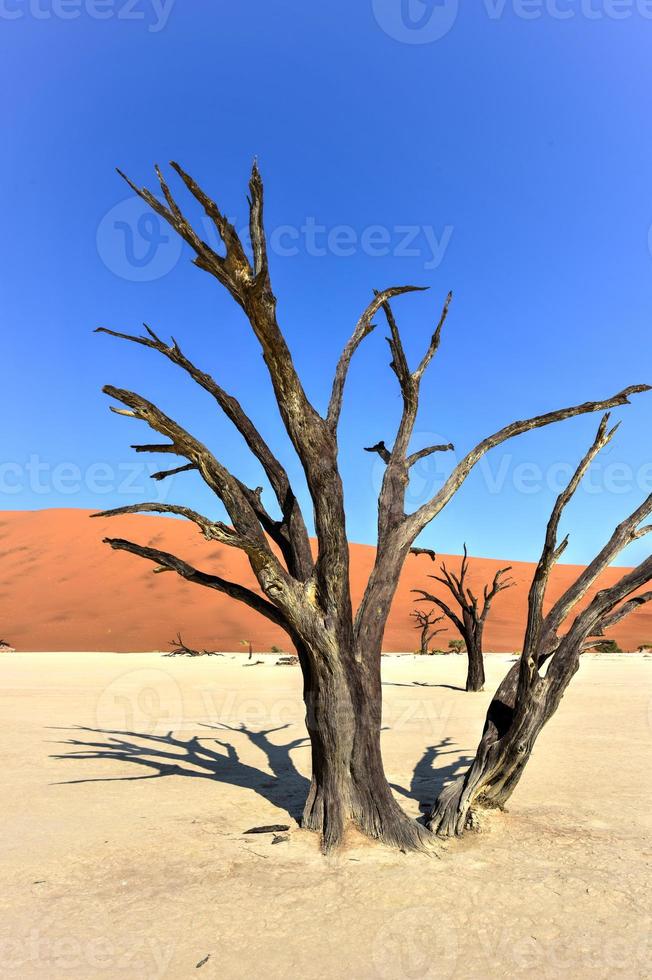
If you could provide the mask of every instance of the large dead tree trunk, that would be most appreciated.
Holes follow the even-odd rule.
[[[483,637],[484,627],[493,601],[499,592],[511,587],[515,583],[503,577],[511,570],[511,566],[500,569],[496,572],[492,585],[484,587],[482,609],[477,597],[468,586],[467,578],[469,565],[466,543],[459,575],[449,571],[443,562],[441,566],[441,575],[428,576],[448,588],[459,608],[459,612],[455,612],[450,606],[439,597],[422,590],[412,590],[420,596],[417,602],[426,601],[434,603],[453,624],[461,636],[465,645],[468,661],[466,688],[467,692],[478,692],[484,690],[485,678],[483,647]]]
[[[194,523],[205,538],[245,552],[258,586],[255,590],[194,567],[177,556],[120,538],[105,539],[112,548],[132,553],[156,564],[155,571],[174,571],[188,581],[230,595],[284,629],[297,649],[303,674],[307,721],[312,747],[313,775],[303,823],[321,833],[326,850],[341,841],[347,823],[354,822],[364,833],[405,849],[423,847],[429,833],[405,815],[394,799],[383,770],[380,747],[381,707],[380,658],[383,632],[403,564],[418,535],[445,506],[485,452],[518,434],[581,414],[627,403],[630,395],[647,389],[637,385],[605,400],[578,405],[510,424],[482,441],[455,466],[441,489],[414,514],[405,514],[405,495],[411,467],[421,458],[453,446],[431,446],[410,453],[422,378],[438,347],[450,304],[450,295],[422,360],[414,371],[409,368],[389,301],[417,287],[394,287],[376,293],[359,320],[337,363],[327,412],[323,416],[311,404],[299,378],[278,321],[270,277],[263,219],[263,184],[255,164],[249,186],[251,256],[217,205],[177,163],[173,168],[217,231],[224,248],[219,254],[195,232],[157,167],[162,199],[128,181],[131,188],[186,241],[195,254],[194,263],[224,286],[242,309],[260,345],[287,436],[302,465],[313,509],[318,551],[314,560],[302,511],[286,472],[238,401],[185,355],[176,340],[166,344],[149,326],[141,337],[100,327],[100,331],[161,353],[208,393],[239,432],[261,467],[276,499],[276,513],[270,513],[262,499],[262,488],[249,489],[202,443],[150,401],[130,391],[107,385],[103,391],[124,407],[112,409],[120,415],[145,423],[165,441],[135,445],[136,451],[177,455],[184,463],[155,475],[158,480],[187,471],[197,471],[227,514],[225,522],[176,504],[144,503],[107,512],[112,516],[130,513],[157,513],[182,517]],[[402,393],[403,409],[393,447],[374,446],[387,466],[378,503],[378,547],[374,567],[355,618],[352,612],[344,498],[338,464],[338,430],[348,366],[361,343],[375,328],[374,317],[382,310],[388,322],[392,365]]]
[[[380,747],[381,707],[380,675],[376,670],[369,671],[353,658],[345,658],[344,669],[335,676],[326,671],[316,678],[307,696],[307,726],[311,737],[313,768],[310,792],[304,809],[303,826],[320,832],[326,849],[340,841],[346,825],[351,821],[367,835],[406,850],[413,850],[424,846],[429,836],[426,830],[405,814],[394,798],[384,772]]]
[[[521,778],[540,732],[556,711],[566,689],[579,667],[581,653],[592,646],[589,638],[598,636],[652,598],[652,592],[638,592],[652,577],[652,556],[646,559],[614,585],[598,592],[582,612],[578,606],[600,574],[627,545],[652,529],[641,524],[652,512],[652,494],[638,509],[619,525],[605,547],[544,616],[543,608],[550,572],[567,546],[568,538],[557,544],[558,525],[563,511],[596,455],[612,439],[615,429],[607,431],[608,414],[602,421],[595,440],[568,486],[558,498],[548,525],[543,552],[535,574],[529,596],[527,625],[523,653],[502,681],[488,709],[483,733],[474,761],[466,773],[443,789],[429,816],[428,826],[440,836],[460,835],[473,822],[474,808],[504,808]],[[569,616],[575,617],[561,636],[560,628],[566,624]]]

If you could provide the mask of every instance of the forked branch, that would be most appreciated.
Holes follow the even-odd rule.
[[[604,411],[628,404],[631,396],[652,390],[649,385],[633,385],[607,399],[587,402],[511,423],[483,440],[461,460],[439,491],[409,518],[409,531],[413,540],[442,509],[461,486],[475,465],[487,452],[510,439],[529,431],[585,414]]]
[[[308,578],[313,566],[309,540],[301,509],[290,483],[286,470],[275,456],[236,398],[228,393],[206,372],[198,368],[182,351],[176,340],[167,345],[149,326],[145,325],[148,336],[137,336],[102,328],[95,331],[135,343],[158,352],[187,373],[195,382],[212,396],[226,416],[243,437],[249,449],[262,466],[274,492],[283,516],[280,533],[274,534],[275,523],[263,509],[261,515],[265,529],[282,549],[289,571],[302,581]],[[134,447],[138,452],[175,452],[174,445],[153,446]]]

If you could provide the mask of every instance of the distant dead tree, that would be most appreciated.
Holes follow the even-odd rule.
[[[433,629],[436,624],[444,620],[444,616],[435,616],[434,610],[425,611],[416,610],[409,615],[416,620],[415,629],[420,631],[420,655],[428,655],[430,651],[429,646],[432,639],[437,635],[445,631],[445,628]]]
[[[175,639],[167,643],[172,649],[165,656],[171,657],[182,656],[190,657],[213,656],[222,656],[222,654],[204,649],[205,650],[198,650],[188,647],[182,639],[179,631]]]
[[[195,567],[174,554],[117,537],[105,539],[109,547],[139,556],[194,583],[230,596],[284,629],[297,651],[304,679],[304,696],[312,753],[312,778],[303,816],[303,826],[321,833],[325,851],[339,843],[350,821],[365,834],[406,850],[425,847],[432,836],[399,807],[385,776],[381,754],[381,649],[385,626],[404,562],[418,536],[449,502],[479,460],[493,448],[522,433],[566,419],[628,403],[630,396],[648,387],[632,386],[607,399],[584,403],[512,423],[491,434],[466,453],[431,499],[410,514],[404,509],[411,468],[421,459],[452,447],[437,445],[411,450],[422,379],[439,346],[451,299],[450,295],[418,366],[410,369],[390,301],[417,288],[412,286],[391,287],[375,294],[361,316],[338,360],[325,413],[313,405],[298,375],[277,317],[277,303],[272,288],[263,220],[263,183],[256,163],[249,184],[250,253],[221,209],[176,162],[171,166],[214,227],[222,243],[216,252],[192,226],[157,167],[161,198],[127,180],[131,189],[177,232],[195,254],[194,265],[215,278],[237,302],[259,343],[288,439],[301,464],[311,500],[317,545],[313,556],[303,514],[287,472],[238,401],[184,353],[176,340],[166,343],[149,326],[141,336],[100,329],[163,355],[207,392],[238,431],[263,470],[279,506],[273,514],[263,502],[261,488],[250,489],[199,440],[154,403],[137,393],[109,385],[102,390],[122,406],[113,410],[156,431],[164,439],[134,447],[136,451],[180,456],[185,461],[160,475],[196,471],[226,510],[226,523],[176,504],[144,503],[117,508],[107,514],[156,513],[183,517],[197,526],[206,539],[244,552],[258,586],[254,589]],[[353,615],[343,488],[338,463],[338,431],[346,381],[352,358],[375,327],[374,317],[382,310],[388,323],[391,364],[402,395],[401,419],[391,448],[380,442],[374,448],[386,466],[378,503],[378,541],[374,564],[357,612]],[[220,339],[213,344],[219,362]]]
[[[428,577],[442,584],[448,589],[459,607],[459,612],[454,611],[449,605],[437,596],[422,590],[412,590],[421,596],[416,602],[426,601],[434,603],[454,625],[460,634],[466,649],[468,660],[466,690],[472,692],[483,691],[485,680],[483,649],[483,632],[492,603],[498,593],[514,586],[513,580],[503,578],[511,569],[511,565],[497,571],[491,586],[484,586],[482,604],[468,586],[467,579],[469,564],[467,548],[465,543],[459,576],[448,570],[444,562],[441,566],[441,575],[432,575]]]
[[[240,644],[248,648],[248,659],[251,660],[253,655],[253,644],[251,640],[240,640]]]
[[[551,571],[567,547],[568,536],[558,545],[558,529],[562,514],[595,457],[612,439],[617,427],[608,431],[608,413],[602,421],[595,439],[566,488],[557,499],[548,524],[542,555],[535,572],[528,599],[528,617],[522,654],[499,686],[488,710],[483,733],[474,761],[466,773],[443,789],[429,816],[428,827],[441,836],[461,835],[472,820],[474,807],[503,808],[521,777],[539,733],[555,712],[567,687],[579,666],[580,657],[593,637],[599,636],[652,598],[652,591],[641,593],[640,589],[652,580],[652,555],[627,572],[614,585],[599,590],[582,611],[578,607],[600,575],[630,543],[651,531],[652,525],[641,525],[652,512],[652,495],[616,528],[606,545],[552,606],[545,616],[543,610]]]

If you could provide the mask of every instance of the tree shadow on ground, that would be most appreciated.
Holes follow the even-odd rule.
[[[460,753],[452,739],[448,736],[437,745],[428,746],[414,769],[409,789],[391,782],[392,789],[401,794],[404,798],[413,800],[419,803],[420,810],[424,813],[429,810],[445,784],[464,772],[473,761],[474,757]],[[435,767],[434,762],[443,756],[455,756],[447,765]]]
[[[72,730],[88,736],[99,736],[98,741],[79,738],[66,739],[59,744],[71,747],[71,751],[50,756],[59,760],[103,760],[132,763],[149,771],[136,775],[100,776],[60,781],[54,785],[70,785],[80,783],[155,779],[168,776],[198,777],[252,790],[276,806],[284,809],[295,819],[299,819],[309,788],[309,780],[298,771],[292,759],[292,751],[308,742],[307,736],[279,745],[270,741],[269,736],[288,727],[284,725],[254,732],[243,725],[235,726],[222,724],[200,726],[215,731],[229,731],[243,735],[266,756],[271,773],[242,761],[235,744],[215,736],[193,736],[186,739],[169,732],[163,735],[77,726]],[[214,748],[210,743],[218,745],[223,751]]]

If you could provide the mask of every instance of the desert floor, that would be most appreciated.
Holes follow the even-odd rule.
[[[640,656],[586,658],[557,715],[542,735],[508,814],[493,814],[484,832],[444,846],[439,857],[395,853],[353,835],[339,855],[323,858],[314,836],[297,828],[296,817],[305,793],[308,761],[297,668],[274,666],[275,657],[250,667],[242,656],[195,660],[169,659],[157,654],[20,654],[0,655],[3,782],[0,976],[4,977],[93,978],[310,978],[623,977],[648,977],[650,783],[651,659]],[[457,689],[465,674],[463,657],[386,657],[384,754],[388,776],[404,806],[416,816],[444,779],[462,768],[476,745],[488,700],[510,658],[488,657],[488,693],[470,696]],[[248,828],[269,823],[290,824],[289,838],[272,845],[272,836],[243,835]]]

